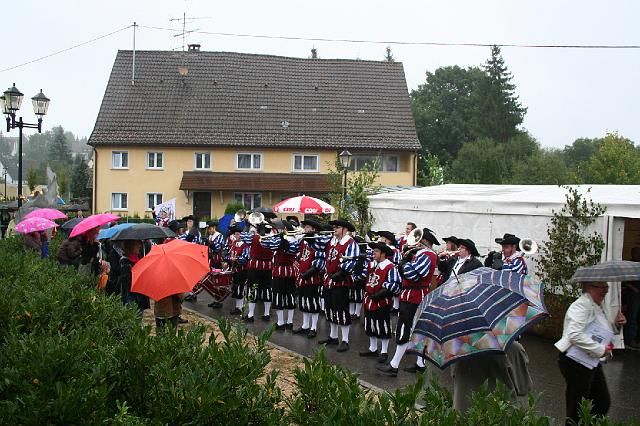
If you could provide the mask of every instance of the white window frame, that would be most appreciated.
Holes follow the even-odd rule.
[[[151,211],[153,208],[155,206],[162,203],[164,199],[164,194],[160,192],[147,192],[146,195],[146,206],[145,211]],[[154,199],[155,203],[154,202],[153,206],[149,206],[149,197],[150,195],[154,195]],[[161,199],[159,203],[157,201],[157,196],[160,196]]]
[[[319,166],[320,158],[319,154],[307,153],[292,153],[292,172],[297,173],[310,173],[319,172]],[[312,170],[308,170],[304,169],[304,157],[316,157],[316,168]],[[302,169],[295,169],[295,162],[296,156],[301,156],[301,163]]]
[[[264,167],[264,158],[263,153],[259,152],[236,152],[235,170],[246,171],[262,171]],[[239,155],[251,155],[251,167],[247,168],[239,168]],[[259,156],[260,160],[260,167],[258,168],[253,167],[254,163],[254,156]]]
[[[148,151],[147,153],[146,164],[146,168],[150,170],[163,170],[164,168],[165,159],[164,152],[160,151]],[[158,154],[160,154],[162,159],[162,164],[161,166],[157,166],[158,160]],[[152,155],[153,157],[153,166],[149,166],[149,160]]]
[[[114,211],[127,211],[128,209],[128,193],[124,192],[112,192],[110,195],[111,210]],[[117,194],[121,195],[120,196],[120,206],[115,208],[114,203],[114,195],[116,195]],[[122,195],[126,196],[125,197],[125,200],[126,206],[122,208]]]
[[[194,154],[194,170],[212,170],[212,156],[210,151],[196,151]],[[209,167],[203,167],[199,168],[197,162],[198,164],[198,155],[208,155],[209,157]]]
[[[240,201],[244,206],[244,196],[247,195],[251,195],[252,199],[251,206],[246,208],[248,210],[254,209],[262,206],[264,201],[263,194],[262,192],[234,192],[233,195],[233,201],[236,202],[237,195],[241,196],[242,201]],[[260,206],[255,206],[254,204],[254,200],[253,196],[255,196],[256,195],[260,195],[261,202]]]
[[[130,160],[129,155],[129,151],[125,151],[115,150],[111,152],[111,168],[114,169],[129,169]],[[114,162],[114,154],[120,154],[120,165],[116,165]],[[126,154],[127,161],[127,165],[126,166],[122,166],[122,154]]]

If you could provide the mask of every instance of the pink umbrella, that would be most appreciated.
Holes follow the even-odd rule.
[[[54,222],[44,218],[36,217],[32,217],[23,220],[16,225],[16,231],[24,234],[33,232],[37,231],[41,231],[52,228],[59,226]]]
[[[98,214],[92,215],[86,218],[77,224],[73,229],[70,235],[70,238],[82,234],[91,229],[98,227],[107,223],[114,222],[120,219],[120,217],[116,215],[108,213]]]
[[[301,196],[294,197],[284,200],[273,207],[273,211],[277,213],[292,213],[315,214],[329,214],[335,212],[335,208],[329,204],[319,199],[303,195]]]
[[[58,210],[50,208],[40,208],[25,215],[24,220],[33,217],[44,218],[49,220],[64,219],[68,217],[65,214]]]

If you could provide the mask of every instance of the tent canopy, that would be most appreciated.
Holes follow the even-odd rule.
[[[566,189],[553,185],[484,185],[462,184],[447,184],[374,195],[370,197],[371,209],[389,209],[393,210],[472,213],[545,216],[551,216],[553,210],[559,211],[565,203]],[[640,218],[640,185],[576,185],[579,193],[585,195],[590,188],[589,198],[607,207],[606,215],[631,218]]]

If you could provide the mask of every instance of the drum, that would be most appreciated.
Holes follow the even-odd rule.
[[[196,285],[195,293],[199,293],[203,290],[210,294],[214,301],[220,303],[224,301],[231,293],[231,272],[223,271],[225,272],[214,272],[212,271],[203,277]]]

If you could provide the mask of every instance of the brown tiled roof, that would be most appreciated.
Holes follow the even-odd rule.
[[[306,193],[327,193],[331,189],[324,174],[301,174],[279,173],[237,173],[184,171],[180,185],[180,190],[201,190],[205,191],[222,190],[263,191]]]
[[[213,52],[136,51],[135,85],[131,85],[132,51],[118,51],[89,145],[239,146],[243,147],[352,148],[415,150],[420,148],[412,115],[403,66],[399,63],[353,60],[308,59],[237,53]],[[188,73],[183,78],[178,71],[179,67],[188,68]]]

